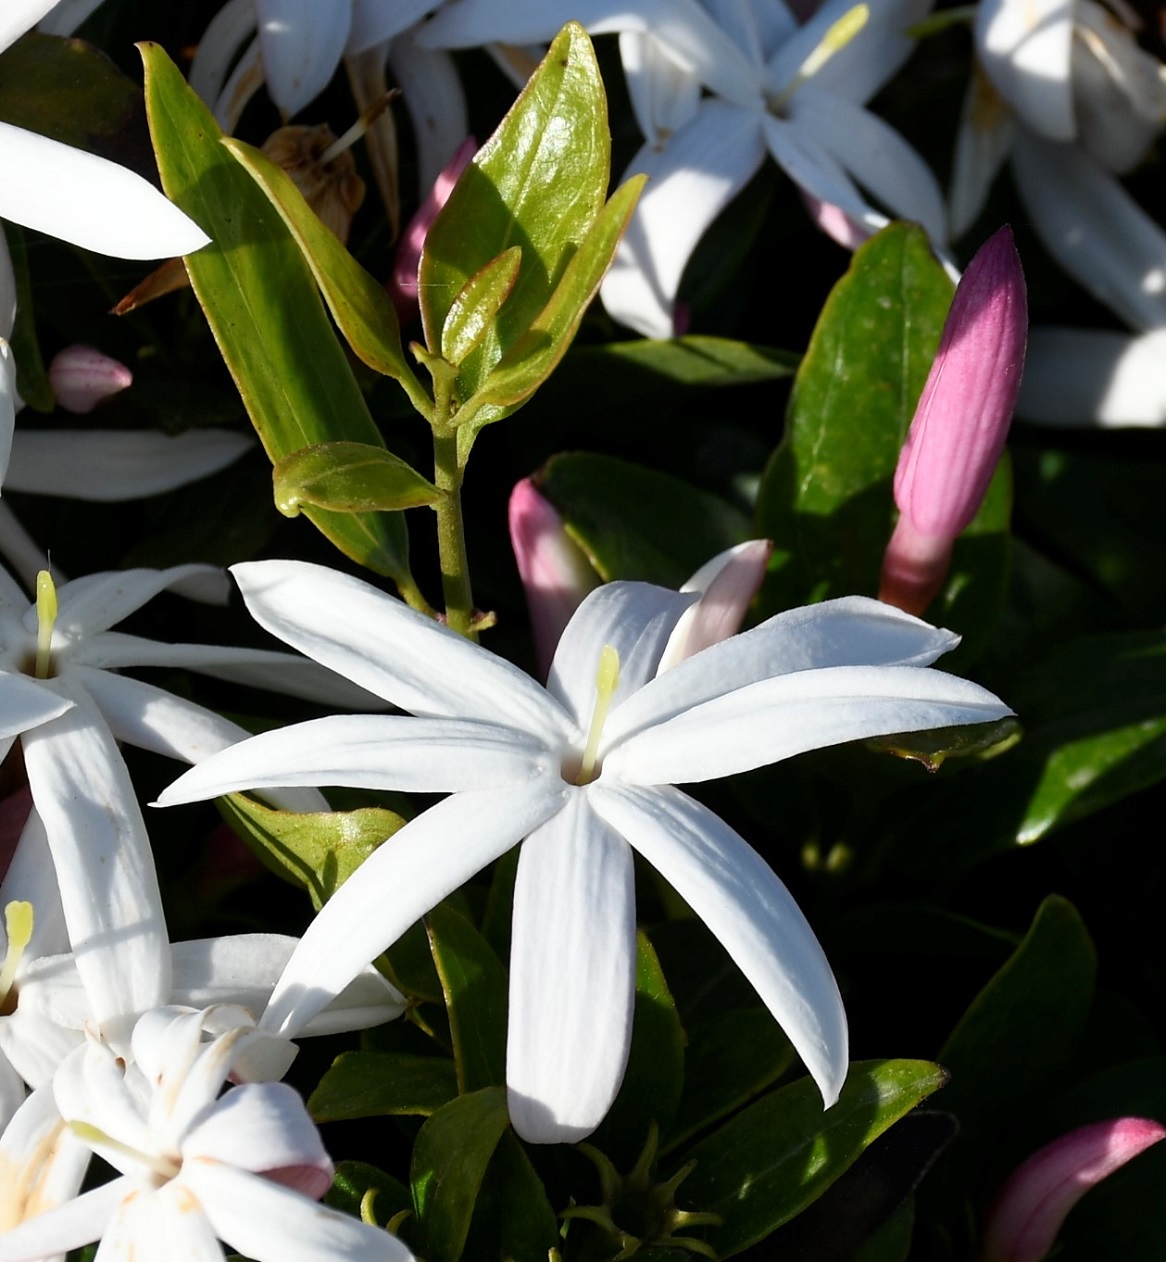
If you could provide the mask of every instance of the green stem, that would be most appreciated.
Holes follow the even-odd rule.
[[[435,412],[433,423],[434,445],[434,483],[445,495],[436,505],[438,546],[447,624],[451,629],[475,641],[477,637],[473,625],[473,603],[465,545],[464,527],[460,494],[463,472],[459,459],[456,427],[449,422],[454,408],[449,389],[451,382],[440,369],[434,376]]]

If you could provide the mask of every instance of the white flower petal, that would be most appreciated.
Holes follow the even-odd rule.
[[[975,28],[976,49],[983,69],[1002,96],[1028,126],[1052,141],[1071,141],[1076,134],[1070,74],[1075,0],[982,0],[976,9]]]
[[[383,1229],[371,1227],[262,1177],[207,1159],[192,1159],[183,1172],[183,1182],[196,1195],[216,1234],[234,1250],[263,1262],[381,1262],[413,1262],[413,1255],[400,1241]]]
[[[591,810],[586,790],[571,792],[567,806],[528,837],[521,850],[514,895],[507,1056],[508,1109],[516,1132],[530,1143],[576,1142],[595,1129],[609,1110],[622,1081],[630,1046],[635,977],[635,912],[632,855],[627,843]]]
[[[136,1195],[125,1196],[104,1233],[97,1257],[103,1262],[131,1262],[138,1258],[165,1258],[180,1262],[222,1262],[222,1251],[209,1221],[196,1200],[180,1182],[172,1181],[156,1189],[141,1188]]]
[[[48,569],[56,575],[56,571],[49,562],[46,553],[31,537],[11,511],[6,502],[0,501],[0,553],[31,589],[35,587],[36,577],[41,569]],[[27,597],[6,573],[0,571],[0,602],[10,603],[16,594],[22,608],[27,602]]]
[[[188,579],[204,576],[215,581],[223,572],[216,567],[202,564],[186,564],[158,570],[145,568],[102,572],[71,580],[58,588],[58,613],[55,627],[57,631],[81,638],[105,631],[143,606],[160,593]],[[24,622],[28,631],[35,632],[37,627],[36,609],[34,604],[25,613]]]
[[[663,151],[644,146],[625,174],[645,173],[650,177],[600,290],[604,306],[613,317],[646,336],[664,338],[673,336],[673,306],[686,264],[705,231],[760,167],[764,154],[760,110],[739,108],[714,99],[706,99],[691,120],[671,137]]]
[[[323,91],[336,71],[348,39],[352,10],[351,0],[335,0],[322,4],[315,0],[255,0],[265,73],[270,95],[285,116],[293,116]]]
[[[257,1173],[291,1166],[306,1165],[332,1170],[319,1133],[306,1111],[303,1101],[292,1087],[283,1083],[257,1083],[231,1089],[221,1096],[206,1117],[194,1124],[181,1145],[184,1158],[211,1158]]]
[[[226,467],[254,445],[248,438],[230,431],[210,428],[189,431],[173,436],[154,431],[23,430],[16,433],[5,489],[101,502],[113,502],[155,495],[195,481]]]
[[[93,251],[124,258],[151,259],[191,253],[208,243],[207,234],[143,178],[115,163],[0,121],[0,157],[10,174],[0,193],[0,216]]]
[[[536,682],[515,667],[361,581],[317,565],[288,561],[246,563],[231,567],[251,614],[263,627],[301,652],[401,708],[423,716],[468,718],[512,726],[554,743],[573,735],[574,723]]]
[[[92,1011],[71,955],[41,957],[30,961],[18,979],[18,1001],[16,1011],[0,1020],[0,1051],[28,1085],[35,1088],[51,1081],[56,1070],[68,1055],[84,1041],[83,1028]],[[59,1018],[63,1009],[71,1020],[71,1025],[63,1025]]]
[[[0,1135],[2,1135],[16,1113],[26,1099],[27,1091],[23,1077],[13,1067],[5,1054],[0,1054]],[[5,1169],[3,1153],[0,1149],[0,1178],[14,1178],[14,1172]],[[0,1233],[4,1227],[4,1193],[0,1191]],[[0,1026],[0,1040],[2,1038],[4,1027]],[[2,1040],[0,1042],[0,1053],[4,1051]]]
[[[250,43],[236,62],[222,90],[213,103],[213,115],[225,134],[234,134],[250,100],[264,86],[265,78],[260,39],[257,35]]]
[[[350,55],[358,54],[373,46],[393,38],[422,18],[435,7],[434,0],[352,0],[352,19],[346,52]]]
[[[0,672],[0,739],[17,736],[61,715],[70,708],[71,702],[65,697],[23,675]]]
[[[0,53],[8,47],[33,26],[56,4],[58,0],[6,0],[0,14]]]
[[[1166,326],[1166,233],[1129,195],[1115,179],[1074,146],[1050,144],[1021,129],[1015,139],[1012,167],[1017,187],[1043,243],[1056,260],[1094,296],[1136,329]]]
[[[25,956],[29,959],[66,952],[69,948],[57,880],[42,821],[36,811],[31,809],[0,887],[0,908],[12,901],[28,901],[34,906],[34,926]],[[0,930],[0,942],[5,937]]]
[[[802,191],[818,201],[834,207],[861,225],[872,226],[874,213],[853,181],[831,153],[812,142],[810,137],[792,121],[766,114],[763,121],[765,141],[775,161]]]
[[[41,33],[63,36],[71,36],[75,31],[101,4],[103,0],[59,0],[39,24],[38,29]]]
[[[939,671],[897,666],[838,666],[771,677],[698,705],[665,722],[637,732],[604,756],[603,774],[633,785],[695,783],[760,767],[806,751],[875,736],[996,720],[1013,712],[979,685]]]
[[[1013,115],[982,72],[975,66],[964,98],[956,140],[949,200],[949,217],[952,238],[958,239],[971,227],[985,206],[990,189],[1011,149],[1015,124]]]
[[[387,57],[402,92],[403,100],[412,122],[417,146],[418,196],[422,200],[427,196],[460,145],[469,134],[468,111],[461,79],[449,53],[420,46],[411,34],[404,34],[393,40],[387,51]]]
[[[158,796],[159,806],[199,800],[248,789],[302,785],[320,785],[433,793],[486,788],[528,780],[549,770],[559,771],[553,752],[526,734],[496,725],[447,719],[428,720],[402,716],[328,716],[263,733],[193,767]]]
[[[15,322],[17,298],[16,282],[10,254],[2,224],[0,224],[0,338],[7,339],[11,338]]]
[[[628,840],[664,877],[717,937],[785,1031],[818,1086],[827,1107],[837,1099],[847,1072],[848,1050],[845,1011],[832,972],[812,930],[786,888],[756,852],[718,817],[674,788],[650,790],[597,785],[591,791],[593,808]]]
[[[458,793],[424,812],[383,843],[361,866],[359,878],[344,883],[310,924],[278,984],[260,1027],[293,1036],[371,961],[440,900],[560,810],[565,804],[566,788],[556,775],[517,785]]]
[[[644,138],[654,149],[661,149],[674,133],[690,121],[697,112],[702,94],[699,78],[670,55],[666,46],[649,34],[625,30],[619,37],[619,48],[632,108]]]
[[[9,343],[0,335],[0,482],[4,482],[8,471],[13,441],[17,398],[15,360]],[[0,312],[0,320],[4,314]]]
[[[661,675],[611,713],[604,727],[604,747],[612,747],[636,732],[661,723],[707,701],[768,678],[838,666],[885,666],[926,667],[958,644],[960,637],[871,598],[852,596],[788,610],[743,633],[701,651]]]
[[[243,45],[255,32],[258,21],[253,0],[227,0],[217,11],[199,41],[189,72],[189,85],[208,106],[212,106],[223,91],[232,63]]]

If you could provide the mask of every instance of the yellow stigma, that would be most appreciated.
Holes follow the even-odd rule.
[[[771,112],[778,115],[782,113],[797,90],[822,69],[829,60],[849,44],[865,26],[870,16],[870,11],[867,3],[859,3],[845,13],[830,26],[822,39],[808,55],[786,87],[769,98],[768,103]]]
[[[576,780],[579,785],[587,784],[593,779],[600,738],[612,698],[619,685],[620,662],[616,648],[606,644],[601,651],[596,677],[596,699],[580,770]]]
[[[35,676],[41,679],[48,678],[50,673],[53,629],[58,613],[58,604],[56,588],[51,575],[46,569],[37,574],[36,591],[36,604],[38,624]]]
[[[0,969],[0,1015],[7,1015],[9,1011],[8,999],[13,986],[20,961],[31,939],[34,922],[33,905],[24,901],[12,901],[5,907],[5,917],[8,945],[3,965]]]

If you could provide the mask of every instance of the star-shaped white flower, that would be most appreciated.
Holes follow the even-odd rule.
[[[195,767],[161,795],[162,805],[273,785],[332,784],[453,794],[390,837],[337,892],[310,926],[276,990],[260,1026],[291,1033],[348,979],[433,905],[519,841],[523,841],[514,899],[507,1078],[512,1121],[523,1138],[545,1142],[578,1139],[598,1125],[619,1089],[629,1047],[636,954],[632,848],[653,864],[718,936],[792,1040],[829,1104],[837,1097],[847,1068],[844,1011],[829,964],[794,900],[765,862],[724,822],[671,783],[702,781],[761,766],[814,748],[880,734],[997,719],[1010,712],[995,696],[966,681],[925,668],[958,638],[869,599],[851,598],[793,611],[703,650],[657,676],[674,629],[697,597],[639,583],[610,583],[587,596],[560,639],[546,690],[515,667],[358,580],[310,564],[274,561],[236,566],[234,572],[253,616],[274,634],[417,717],[332,717],[261,735]]]

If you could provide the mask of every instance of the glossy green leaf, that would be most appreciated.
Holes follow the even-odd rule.
[[[564,519],[568,533],[580,545],[603,580],[636,579],[678,588],[711,557],[749,537],[749,519],[733,505],[672,477],[610,456],[587,453],[568,453],[551,458],[540,473],[539,488]]]
[[[308,1110],[316,1122],[326,1122],[384,1115],[429,1115],[457,1096],[458,1089],[453,1063],[444,1058],[377,1051],[352,1051],[341,1054],[323,1076],[308,1100]]]
[[[457,366],[465,359],[489,332],[503,304],[511,293],[520,271],[522,252],[520,246],[512,246],[488,263],[466,282],[449,309],[441,333],[441,354],[451,364]]]
[[[808,1077],[778,1090],[750,1106],[682,1156],[697,1163],[676,1197],[684,1209],[722,1214],[723,1225],[701,1230],[720,1257],[728,1257],[759,1241],[810,1204],[845,1171],[874,1140],[947,1080],[941,1067],[918,1060],[853,1062],[839,1101],[824,1112],[819,1092]]]
[[[362,1205],[368,1205],[376,1222],[383,1226],[404,1209],[411,1209],[411,1199],[407,1188],[398,1180],[374,1166],[361,1161],[341,1161],[336,1167],[332,1187],[323,1199],[325,1204],[359,1218]],[[367,1200],[370,1191],[374,1195]]]
[[[273,467],[275,505],[285,516],[294,517],[309,506],[345,513],[401,510],[435,503],[442,498],[442,493],[401,459],[382,447],[353,442],[331,442],[306,447],[277,461]]]
[[[939,1059],[953,1076],[943,1100],[944,1107],[957,1115],[964,1130],[960,1153],[968,1153],[969,1139],[978,1139],[1008,1123],[1007,1102],[1023,1098],[1029,1102],[1069,1059],[1081,1035],[1092,1001],[1097,958],[1090,936],[1072,904],[1056,895],[1044,899],[1023,942],[973,1001],[940,1052]]]
[[[334,320],[356,355],[372,369],[401,382],[414,398],[425,403],[423,391],[403,354],[396,311],[384,287],[358,263],[331,230],[324,225],[287,174],[256,148],[227,136],[222,143],[257,184],[279,214],[306,261]]]
[[[768,611],[851,592],[874,594],[894,512],[891,483],[900,450],[936,350],[953,291],[952,283],[934,258],[921,228],[896,222],[857,250],[848,271],[828,297],[795,380],[784,439],[764,473],[758,508],[759,527],[776,545],[773,572],[762,594]]]
[[[492,1156],[509,1125],[504,1088],[492,1087],[456,1098],[433,1114],[420,1129],[412,1153],[410,1180],[420,1239],[420,1253],[430,1262],[456,1262],[461,1256],[479,1192]]]
[[[603,86],[590,41],[580,26],[571,22],[561,31],[508,114],[463,173],[427,235],[419,269],[421,311],[427,346],[437,352],[450,308],[469,280],[511,246],[521,247],[522,265],[515,286],[487,334],[458,368],[456,397],[464,402],[477,392],[506,349],[529,328],[548,303],[568,263],[586,237],[604,204],[609,177],[610,143]]]
[[[758,383],[786,378],[796,371],[801,358],[796,353],[722,337],[691,334],[665,341],[647,339],[613,343],[602,347],[581,347],[571,353],[582,364],[608,371],[642,374],[658,386],[661,379],[683,385],[715,388]]]
[[[853,1256],[852,1262],[907,1262],[911,1247],[915,1219],[914,1200],[910,1197],[870,1236]]]
[[[163,51],[154,44],[143,44],[147,110],[164,189],[212,238],[212,244],[185,259],[192,285],[262,443],[273,462],[315,443],[346,440],[384,446],[321,302],[307,264],[270,201],[221,143],[222,131]],[[305,514],[340,550],[368,568],[409,583],[406,528],[401,514],[337,513],[310,507]]]
[[[689,1026],[683,1095],[672,1126],[664,1132],[661,1151],[670,1151],[688,1138],[721,1119],[773,1084],[789,1067],[794,1058],[793,1048],[770,1013],[763,1008],[731,1010],[716,1018]]]
[[[523,1146],[512,1133],[505,1133],[493,1154],[477,1203],[471,1227],[463,1252],[466,1259],[535,1259],[540,1262],[547,1258],[551,1249],[559,1244],[559,1223],[545,1188]]]
[[[346,812],[296,813],[273,809],[239,793],[216,799],[221,813],[239,836],[269,869],[307,890],[317,910],[387,837],[391,835],[406,822],[394,812],[372,807]]]
[[[631,1168],[647,1140],[651,1124],[655,1122],[661,1133],[667,1130],[676,1112],[684,1083],[685,1037],[668,985],[655,952],[646,934],[640,931],[637,941],[637,973],[631,1049],[622,1085],[608,1115],[588,1141],[605,1154],[618,1169]]]
[[[506,970],[483,937],[465,916],[444,902],[431,910],[425,920],[433,960],[443,988],[453,1042],[459,1090],[463,1093],[505,1083],[505,1048],[508,990]]]

